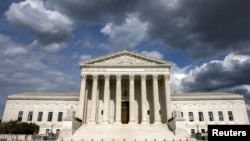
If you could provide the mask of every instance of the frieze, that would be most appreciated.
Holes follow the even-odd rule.
[[[89,73],[98,72],[106,73],[113,72],[150,72],[148,73],[155,72],[163,72],[167,73],[170,71],[167,69],[160,69],[144,68],[105,68],[107,69],[99,68],[89,68],[91,69],[86,69],[82,70],[82,75],[83,73],[87,73],[91,72]]]

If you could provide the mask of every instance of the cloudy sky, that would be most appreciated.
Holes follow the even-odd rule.
[[[185,0],[75,0],[0,0],[0,103],[0,116],[2,116],[7,96],[14,93],[31,92],[79,92],[80,88],[80,71],[78,63],[85,60],[125,49],[172,62],[171,75],[171,89],[172,93],[183,92],[227,92],[239,94],[245,96],[245,102],[250,116],[250,18],[250,1],[242,0],[221,0],[217,1]]]

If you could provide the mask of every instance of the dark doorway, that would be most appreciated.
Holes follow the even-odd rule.
[[[122,124],[128,124],[129,120],[129,102],[125,101],[127,102],[122,102],[122,107],[121,118]]]

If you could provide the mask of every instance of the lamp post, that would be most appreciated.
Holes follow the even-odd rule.
[[[53,127],[53,126],[52,124],[50,132],[48,134],[48,141],[54,141]]]
[[[199,132],[199,128],[197,123],[197,128],[196,139],[200,140],[201,138],[201,133]]]

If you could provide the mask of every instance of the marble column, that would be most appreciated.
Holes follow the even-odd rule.
[[[89,123],[95,123],[96,121],[96,113],[97,99],[97,91],[98,79],[98,75],[93,75],[93,79],[92,92],[91,108],[91,112],[90,121]]]
[[[129,76],[129,81],[130,79],[129,84],[129,123],[132,124],[130,123],[135,123],[135,119],[134,114],[135,113],[134,110],[135,106],[134,108],[134,75],[132,74],[130,75]]]
[[[109,107],[110,93],[110,85],[109,87],[110,81],[110,76],[108,75],[103,76],[105,77],[104,96],[104,112],[103,110],[104,114],[104,118],[103,121],[104,123],[108,123],[109,121],[108,122],[109,118]]]
[[[115,123],[117,124],[121,124],[121,82],[122,76],[118,74],[117,76],[116,74],[116,97],[115,112]]]
[[[159,114],[160,110],[159,97],[158,82],[158,75],[154,74],[156,75],[153,75],[153,95],[154,111],[154,124],[156,124],[160,123],[160,112]]]
[[[147,115],[147,111],[146,104],[147,106],[146,101],[147,103],[146,98],[147,93],[146,86],[146,75],[142,74],[144,75],[141,75],[141,109],[142,119],[141,123],[144,124],[144,123],[148,123]]]
[[[85,94],[86,90],[86,80],[87,76],[84,74],[82,75],[81,76],[81,83],[80,96],[78,110],[79,111],[78,118],[82,120],[82,124],[84,120],[84,114],[83,116],[85,107],[86,96],[86,92]]]
[[[172,113],[171,108],[172,110],[171,105],[171,100],[170,89],[169,80],[170,76],[168,75],[164,75],[164,80],[165,94],[165,100],[166,104],[165,102],[166,106],[166,122],[168,122],[168,120],[172,117]]]

